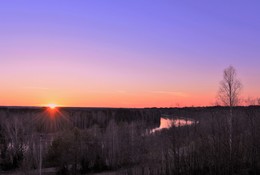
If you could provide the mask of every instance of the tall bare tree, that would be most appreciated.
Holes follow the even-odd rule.
[[[233,113],[233,107],[238,105],[240,100],[239,101],[239,96],[241,91],[242,85],[240,81],[237,77],[236,71],[234,67],[233,66],[229,66],[229,67],[225,69],[223,75],[223,79],[220,83],[220,89],[219,87],[218,97],[221,103],[225,106],[229,106],[230,108],[230,114],[228,118],[229,146],[229,150],[230,156],[229,154],[230,162],[230,170],[232,173],[232,141]]]
[[[223,79],[220,83],[219,94],[218,92],[218,97],[220,101],[224,106],[228,106],[231,108],[239,104],[239,96],[241,91],[242,85],[240,81],[237,77],[236,71],[234,67],[233,66],[229,66],[229,67],[225,69],[223,75]]]

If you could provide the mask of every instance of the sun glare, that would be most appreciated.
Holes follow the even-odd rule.
[[[58,106],[55,104],[48,104],[48,106],[50,109],[54,109]]]

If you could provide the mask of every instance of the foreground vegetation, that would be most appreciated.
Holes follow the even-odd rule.
[[[2,114],[0,122],[0,170],[7,171],[17,170],[26,174],[35,169],[39,169],[41,160],[42,160],[42,168],[54,167],[57,171],[56,174],[84,174],[107,171],[116,171],[120,174],[168,174],[184,174],[260,174],[260,107],[254,106],[249,107],[236,107],[233,109],[232,130],[232,147],[230,147],[229,118],[230,112],[229,108],[221,107],[197,108],[185,108],[145,109],[137,109],[133,111],[129,109],[107,110],[108,112],[102,112],[93,117],[84,116],[85,127],[82,127],[82,121],[77,123],[71,117],[78,118],[74,115],[68,116],[72,113],[63,111],[61,115],[54,117],[42,115],[30,120],[28,116],[33,116],[37,114],[29,115],[30,111],[24,112],[20,111],[24,117],[18,116],[11,112],[7,115]],[[167,114],[173,116],[191,118],[199,122],[189,126],[174,127],[153,133],[148,132],[154,127],[159,126],[161,114]],[[148,114],[150,115],[153,122],[149,122]],[[43,125],[51,125],[48,127],[43,127]],[[80,114],[81,119],[83,114]]]

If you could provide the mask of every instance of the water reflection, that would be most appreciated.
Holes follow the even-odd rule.
[[[172,126],[179,127],[184,126],[191,125],[195,123],[195,121],[191,119],[185,119],[181,118],[173,119],[165,118],[161,117],[160,120],[160,127],[156,128],[151,131],[151,133],[153,133],[157,131],[159,131],[163,129],[168,129],[172,127]]]

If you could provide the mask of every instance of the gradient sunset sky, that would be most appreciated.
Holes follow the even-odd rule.
[[[235,67],[243,84],[243,96],[260,97],[260,0],[218,0],[214,1],[202,0],[195,1],[175,0],[55,0],[0,0],[0,105],[23,106],[35,106],[53,103],[65,106],[108,107],[161,107],[184,106],[206,106],[214,103],[224,69],[230,65]]]

